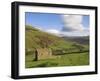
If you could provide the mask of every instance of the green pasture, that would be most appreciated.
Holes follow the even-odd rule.
[[[42,60],[34,61],[34,56],[35,55],[31,54],[26,55],[25,62],[25,67],[28,68],[42,67],[51,67],[64,66],[78,66],[85,65],[89,65],[89,52],[85,52],[83,53],[76,53],[70,54],[60,55],[56,58],[52,59],[48,59]]]

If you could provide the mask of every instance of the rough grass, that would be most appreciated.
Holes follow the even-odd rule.
[[[25,65],[25,67],[28,68],[42,67],[50,67],[63,66],[78,66],[85,65],[89,65],[89,53],[87,52],[83,53],[79,53],[75,54],[77,53],[72,54],[60,55],[60,57],[52,59],[48,59],[36,61],[34,61],[34,56],[32,54],[28,55],[26,55],[25,62],[26,60]]]

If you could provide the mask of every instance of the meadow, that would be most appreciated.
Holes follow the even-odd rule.
[[[68,54],[60,55],[60,57],[53,59],[47,59],[35,61],[34,60],[35,57],[33,57],[33,54],[30,54],[26,56],[26,63],[25,61],[26,65],[25,63],[26,66],[24,67],[29,68],[42,67],[51,67],[64,66],[78,66],[85,65],[89,65],[89,52],[86,52],[82,53],[78,53]]]

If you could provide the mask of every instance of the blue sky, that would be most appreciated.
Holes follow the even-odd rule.
[[[62,30],[64,26],[63,21],[61,16],[64,14],[60,14],[46,13],[37,13],[29,12],[25,12],[25,24],[28,25],[32,25],[34,27],[38,27],[44,30],[54,29],[60,31]],[[81,24],[82,24],[84,28],[88,28],[89,30],[89,16],[87,15],[82,15],[82,20]]]
[[[87,15],[83,16],[83,20],[82,25],[83,23],[84,27],[89,27],[89,16],[88,15],[86,16]]]
[[[26,22],[26,24],[29,25],[40,27],[43,29],[53,29],[51,28],[55,29],[59,29],[60,30],[63,26],[60,16],[61,15],[56,14],[42,13],[28,13],[28,11],[25,15],[26,20],[25,18]]]

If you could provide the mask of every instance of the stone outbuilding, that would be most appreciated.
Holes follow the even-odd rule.
[[[44,59],[52,58],[52,50],[47,48],[38,48],[37,50],[36,48],[35,56],[35,60],[39,60]]]

